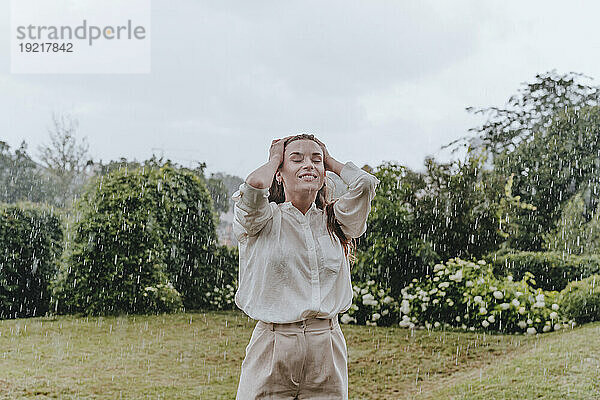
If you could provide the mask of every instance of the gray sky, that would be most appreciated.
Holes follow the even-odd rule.
[[[50,74],[28,75],[10,74],[8,0],[0,0],[0,138],[15,148],[24,139],[36,159],[38,145],[47,141],[52,112],[68,112],[79,118],[81,136],[87,137],[93,159],[106,161],[122,157],[143,160],[155,152],[187,166],[196,161],[207,162],[207,172],[223,171],[243,178],[267,160],[270,140],[300,132],[315,133],[338,161],[376,166],[383,161],[393,161],[420,170],[428,153],[445,160],[450,154],[439,147],[467,133],[467,129],[482,121],[464,110],[466,106],[502,106],[524,81],[532,81],[536,74],[555,69],[560,73],[576,71],[600,80],[600,38],[596,28],[600,7],[597,2],[519,1],[244,1],[152,0],[152,73],[144,75],[112,74]]]

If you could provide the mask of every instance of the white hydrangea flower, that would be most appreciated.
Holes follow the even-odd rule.
[[[442,282],[437,286],[441,288],[446,288],[450,286],[450,283],[448,282]]]
[[[480,307],[479,311],[480,315],[481,313],[482,315],[487,313],[487,311],[485,307]]]
[[[436,264],[435,266],[434,264],[434,272],[436,272],[440,270],[444,269],[444,265],[440,264]]]
[[[393,300],[393,298],[389,296],[387,296],[381,301],[385,304],[388,304],[392,302]]]
[[[561,329],[561,325],[559,324],[555,324],[554,326],[554,330],[557,331]]]
[[[474,297],[473,301],[476,303],[482,303],[482,297],[478,295]]]
[[[467,287],[473,287],[474,285],[475,284],[471,281],[469,279],[468,282],[467,280],[465,284],[466,286]]]
[[[409,301],[405,300],[402,300],[400,309],[401,313],[406,314],[409,314],[410,312],[410,305]],[[407,315],[403,315],[405,316]]]
[[[435,294],[436,292],[437,294],[438,289],[436,288],[432,288],[434,289],[431,289],[428,293],[431,295]]]
[[[549,315],[552,320],[556,319],[558,318],[558,314],[554,311],[549,314],[551,315]]]
[[[375,321],[379,320],[381,317],[382,316],[378,313],[374,313],[372,316],[372,320]]]
[[[486,265],[486,261],[484,260],[479,260],[477,263],[480,265]]]
[[[368,289],[364,288],[362,290],[361,288],[360,294],[363,295],[367,293],[368,293]]]
[[[509,275],[505,278],[509,281],[513,281],[513,276],[511,275]]]
[[[375,281],[373,280],[369,280],[367,283],[367,285],[374,285],[375,283]]]
[[[463,278],[463,270],[461,269],[459,270],[458,270],[454,276],[455,280],[455,281],[460,282]]]
[[[487,328],[489,326],[489,322],[487,320],[483,320],[482,323],[481,323],[484,328]]]
[[[503,299],[504,296],[502,292],[498,290],[496,290],[493,292],[493,296],[497,299],[500,300],[498,299]]]
[[[518,299],[513,299],[511,302],[512,305],[516,307],[519,307],[520,305],[520,303]]]
[[[554,309],[555,311],[559,309],[559,305],[555,303],[553,303],[551,307],[552,307],[553,311]]]
[[[521,329],[525,329],[527,327],[527,323],[524,321],[520,321],[519,320],[518,325]]]
[[[388,314],[390,312],[388,311],[390,310],[387,309],[383,310],[381,314],[383,315],[381,316],[384,316]]]
[[[434,327],[437,328],[440,326],[440,322],[436,321],[434,323]]]
[[[494,323],[495,322],[495,318],[494,315],[490,315],[487,319],[490,323]]]
[[[493,286],[491,286],[489,287],[490,291],[491,291],[493,292],[497,290],[497,287]]]
[[[538,294],[535,298],[537,302],[544,302],[545,298],[544,294],[543,293],[539,293],[541,294]]]
[[[501,310],[506,310],[510,308],[510,304],[506,303],[501,303],[499,306]]]
[[[363,301],[366,300],[373,300],[374,298],[374,296],[370,293],[368,293],[362,296]]]
[[[347,314],[343,314],[340,319],[340,320],[343,324],[347,324],[353,321],[354,319],[354,318]]]
[[[536,330],[534,327],[530,327],[528,328],[527,329],[527,334],[534,335],[532,334],[536,334],[537,331]]]
[[[529,325],[533,324],[533,321],[531,319],[527,319],[527,324]]]
[[[455,319],[458,323],[459,322],[461,321],[461,317],[460,316],[456,316]]]
[[[518,313],[522,315],[526,313],[526,309],[524,307],[520,307],[518,310]]]

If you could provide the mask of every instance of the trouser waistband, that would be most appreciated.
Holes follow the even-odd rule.
[[[332,330],[339,324],[337,315],[333,318],[309,318],[299,321],[288,323],[275,323],[260,321],[258,321],[257,326],[274,331],[304,332],[311,331],[319,331],[328,329]]]

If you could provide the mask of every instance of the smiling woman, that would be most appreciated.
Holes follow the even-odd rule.
[[[348,399],[347,347],[337,316],[350,308],[353,296],[350,274],[350,241],[366,232],[366,222],[379,180],[351,162],[343,164],[331,157],[325,145],[312,135],[302,134],[272,141],[268,162],[251,173],[232,197],[235,202],[233,227],[240,249],[239,287],[234,301],[247,315],[258,321],[246,350],[236,399],[273,398],[321,398],[325,394],[337,399]],[[326,182],[326,171],[335,172],[349,187],[349,192],[331,202]]]

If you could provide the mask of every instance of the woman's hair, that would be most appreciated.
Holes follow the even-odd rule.
[[[329,188],[326,181],[323,186],[317,193],[315,201],[316,207],[325,211],[327,218],[327,229],[330,236],[335,235],[339,239],[344,251],[345,255],[349,260],[352,265],[356,259],[354,253],[356,245],[353,239],[347,238],[343,232],[339,223],[335,217],[333,206],[337,199],[331,199],[332,195],[328,194]],[[274,175],[269,192],[269,202],[274,202],[278,204],[285,202],[285,195],[283,185],[278,183]],[[286,146],[291,142],[295,140],[307,139],[314,141],[315,137],[311,134],[301,134],[288,138],[284,143],[284,152]],[[283,159],[278,169],[283,165]]]

